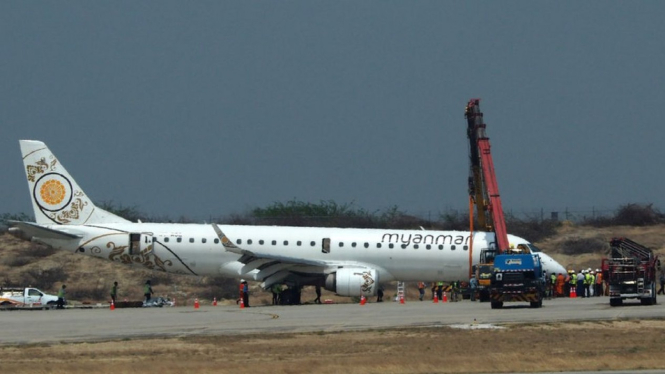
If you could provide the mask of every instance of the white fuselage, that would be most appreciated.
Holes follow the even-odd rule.
[[[219,225],[229,240],[238,247],[251,252],[269,253],[272,258],[297,258],[306,260],[294,270],[308,273],[308,262],[339,264],[352,263],[377,269],[382,282],[395,280],[404,281],[450,281],[467,279],[469,275],[469,264],[478,262],[481,250],[494,245],[494,233],[478,232],[474,233],[472,252],[469,232],[459,231],[420,231],[410,230],[259,226]],[[197,275],[223,275],[252,278],[261,268],[248,268],[239,261],[242,255],[227,251],[210,225],[201,224],[120,223],[89,226],[52,225],[52,229],[84,235],[77,243],[71,240],[39,239],[44,243],[58,248],[145,268],[173,273]],[[548,256],[540,252],[545,269],[549,272],[560,272],[564,269]],[[510,236],[511,243],[517,245],[529,242],[518,237]]]

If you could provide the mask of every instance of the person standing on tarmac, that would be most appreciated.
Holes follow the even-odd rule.
[[[57,309],[64,309],[64,305],[66,292],[66,286],[64,283],[61,288],[58,292]]]
[[[144,285],[144,290],[145,302],[149,302],[148,301],[151,297],[153,293],[153,291],[151,287],[151,281],[149,280],[148,279]]]
[[[381,285],[379,285],[377,291],[377,302],[383,302],[384,290],[383,286]]]
[[[478,286],[476,277],[475,279],[475,274],[472,274],[470,280],[469,279],[470,295],[470,299],[471,301],[475,301],[476,299],[475,294],[476,296],[477,284]]]
[[[242,279],[241,285],[242,283],[242,296],[243,302],[245,307],[249,307],[249,298],[248,300],[249,292],[248,285],[247,281],[243,280]]]
[[[550,288],[549,286],[550,292],[550,297],[555,297],[559,295],[556,295],[556,285],[557,277],[555,273],[553,271],[550,275],[549,284],[550,282]]]
[[[556,297],[562,297],[564,292],[564,287],[565,279],[562,273],[559,273],[555,280],[555,289]]]
[[[664,294],[665,296],[665,272],[661,272],[659,280],[660,282],[660,288],[657,293],[658,294]]]
[[[282,290],[282,286],[283,285],[275,283],[271,288],[272,296],[272,305],[279,305],[281,300],[280,301]]]
[[[440,280],[437,284],[437,291],[436,289],[438,300],[442,300],[443,291],[444,283],[441,281]]]
[[[571,270],[570,273],[569,285],[568,296],[570,296],[570,293],[575,292],[572,290],[575,290],[576,293],[576,290],[577,276],[574,270]]]
[[[425,294],[425,283],[423,282],[418,282],[419,300],[422,302]]]
[[[585,278],[584,271],[582,270],[581,269],[577,275],[577,289],[576,289],[578,298],[579,297],[584,297],[584,282]]]
[[[117,291],[118,286],[118,282],[116,281],[115,281],[112,287],[110,294],[113,305],[114,304],[116,303]]]
[[[596,269],[595,288],[594,296],[598,297],[603,295],[602,278],[602,273],[600,269]]]
[[[321,304],[321,299],[320,301],[321,295],[321,287],[320,285],[316,285],[315,288],[315,292],[317,297],[316,298],[314,301],[315,304]]]

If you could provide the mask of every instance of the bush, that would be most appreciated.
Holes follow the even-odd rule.
[[[609,244],[605,241],[595,238],[574,238],[565,241],[561,250],[562,253],[568,255],[577,255],[587,253],[595,253],[601,251],[607,251],[609,248]]]
[[[644,226],[653,225],[664,222],[663,215],[653,207],[653,204],[644,205],[634,204],[628,204],[620,207],[614,219],[614,225]]]

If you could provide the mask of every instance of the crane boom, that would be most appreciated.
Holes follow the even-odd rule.
[[[489,139],[486,134],[486,126],[483,120],[483,115],[479,107],[479,99],[471,99],[467,105],[465,113],[468,123],[468,127],[467,131],[470,142],[471,159],[474,184],[475,201],[479,216],[491,217],[491,224],[486,227],[491,227],[495,233],[498,253],[501,254],[509,249],[509,244],[504,215],[495,172]],[[474,168],[474,162],[479,162],[482,175],[477,177]],[[472,145],[475,139],[476,145]],[[477,152],[477,160],[475,155],[473,154]]]
[[[476,128],[481,125],[484,126],[482,113],[480,113],[477,105],[467,105],[465,112],[465,116],[467,120],[467,136],[469,140],[469,149],[470,175],[468,179],[468,189],[470,200],[476,207],[478,224],[484,230],[491,231],[490,220],[487,214],[487,202],[484,196],[485,189],[482,176],[480,152],[478,147],[477,134]]]

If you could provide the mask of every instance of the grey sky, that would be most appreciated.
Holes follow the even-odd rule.
[[[662,144],[665,132],[660,113],[665,102],[665,22],[665,1],[474,2],[420,1],[195,1],[94,1],[0,1],[0,156],[3,173],[0,212],[32,212],[18,145],[18,139],[44,140],[92,200],[134,205],[149,214],[201,218],[243,212],[250,208],[286,200],[351,202],[371,211],[397,205],[401,210],[420,215],[467,206],[468,151],[463,112],[468,98],[481,97],[505,210],[615,208],[624,203],[651,203],[663,208]]]

